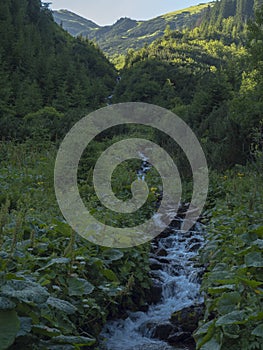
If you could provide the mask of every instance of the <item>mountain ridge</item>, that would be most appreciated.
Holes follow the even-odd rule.
[[[86,37],[90,40],[95,41],[104,52],[110,55],[126,53],[129,48],[137,49],[149,44],[164,34],[166,28],[169,26],[171,30],[181,30],[187,28],[194,28],[205,16],[207,10],[214,6],[215,2],[203,3],[180,10],[167,13],[149,20],[136,20],[126,17],[121,18],[111,25],[101,26],[90,20],[82,17],[67,10],[63,10],[53,11],[53,15],[55,22],[59,24],[73,36],[82,36]]]

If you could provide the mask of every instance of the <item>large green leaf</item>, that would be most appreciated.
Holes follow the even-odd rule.
[[[103,268],[102,273],[108,280],[115,282],[118,282],[118,279],[116,275],[112,270],[108,269],[104,269]]]
[[[20,323],[20,328],[17,334],[17,337],[22,336],[24,336],[31,332],[32,326],[32,319],[29,317],[19,317]]]
[[[210,321],[204,324],[196,330],[194,334],[197,336],[200,335],[205,334],[207,333],[209,329],[214,328],[214,323],[215,323],[213,319],[212,321]]]
[[[251,267],[263,267],[263,256],[261,252],[251,252],[245,256],[245,262],[246,266]]]
[[[259,239],[255,240],[252,244],[254,246],[256,246],[260,248],[261,249],[263,249],[263,239]]]
[[[234,311],[237,305],[240,301],[241,299],[241,295],[237,292],[230,292],[228,293],[223,293],[218,302],[218,311],[222,314],[226,314],[231,312]]]
[[[33,282],[29,280],[10,280],[2,287],[2,291],[3,295],[14,298],[18,299],[20,301],[27,302],[40,303],[38,304],[45,303],[49,296],[49,294],[46,289],[41,286],[40,284]]]
[[[220,350],[221,348],[221,346],[216,339],[213,338],[210,340],[201,347],[200,350]]]
[[[53,341],[60,344],[73,344],[77,346],[87,346],[92,345],[94,344],[96,340],[93,338],[78,336],[62,336],[64,335],[53,338],[52,341]]]
[[[256,233],[258,237],[263,238],[263,226],[261,226],[257,227],[257,228],[253,230],[253,233]]]
[[[69,263],[70,261],[70,259],[68,258],[54,258],[56,259],[52,259],[48,264],[41,268],[36,271],[42,271],[47,269],[53,266],[54,265],[64,265]]]
[[[67,314],[72,314],[76,312],[77,310],[77,308],[75,306],[68,302],[64,300],[52,297],[49,297],[47,301],[47,304],[52,307],[61,311]]]
[[[14,303],[9,299],[5,297],[0,297],[0,310],[10,310],[15,308],[16,304]]]
[[[220,317],[216,322],[216,326],[222,326],[232,324],[242,324],[246,318],[246,313],[243,311],[234,311]]]
[[[61,334],[60,330],[59,330],[55,328],[51,328],[44,325],[34,325],[32,328],[33,333],[50,337],[55,337],[60,335]]]
[[[71,226],[68,224],[55,219],[53,220],[54,226],[55,231],[67,237],[70,237],[72,230]]]
[[[234,339],[238,339],[240,336],[240,326],[236,324],[230,324],[232,325],[227,325],[223,326],[224,335],[225,335],[229,338]]]
[[[234,284],[226,284],[224,285],[223,285],[215,287],[208,288],[208,289],[209,294],[213,295],[216,294],[220,294],[225,291],[230,290],[232,290],[236,289],[236,285]]]
[[[108,260],[115,261],[121,259],[123,256],[123,252],[121,250],[115,249],[108,249],[103,252],[103,257],[107,259]]]
[[[259,324],[252,332],[252,335],[256,335],[255,336],[263,338],[263,324]]]
[[[246,279],[247,278],[238,277],[239,280],[245,284],[253,288],[255,288],[263,284],[263,282],[258,281],[254,280]]]
[[[72,296],[79,296],[91,294],[94,289],[94,286],[87,281],[88,280],[78,278],[76,277],[71,277],[67,279],[68,283],[68,287],[69,295]]]
[[[9,311],[0,311],[0,350],[4,350],[9,348],[8,347],[12,345],[16,337],[18,331],[20,327],[20,322],[16,312],[13,310]]]
[[[258,321],[259,321],[263,320],[263,312],[261,311],[258,312],[258,311],[255,312],[249,315],[249,320]]]

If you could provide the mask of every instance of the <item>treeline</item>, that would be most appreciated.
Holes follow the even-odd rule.
[[[210,166],[216,168],[223,169],[238,163],[245,163],[251,156],[251,145],[255,143],[255,135],[258,135],[261,125],[263,105],[263,83],[262,72],[263,50],[262,44],[263,34],[262,27],[263,17],[262,10],[256,14],[255,20],[248,25],[245,31],[239,32],[247,39],[244,45],[241,40],[228,42],[224,35],[217,39],[200,39],[201,27],[188,31],[183,32],[166,30],[165,36],[147,47],[135,52],[130,50],[126,58],[125,66],[122,72],[122,79],[116,88],[115,101],[141,101],[160,105],[172,110],[185,120],[196,132],[205,150]]]
[[[100,50],[87,40],[79,38],[74,39],[54,22],[51,12],[45,3],[41,4],[41,0],[5,0],[0,2],[0,133],[0,138],[23,138],[29,135],[34,128],[40,126],[53,133],[52,129],[56,124],[57,118],[70,110],[90,110],[98,108],[105,101],[105,97],[110,93],[115,83],[115,69],[108,61]],[[30,125],[29,131],[24,124]],[[30,118],[26,116],[31,113]],[[23,123],[25,117],[27,122]]]

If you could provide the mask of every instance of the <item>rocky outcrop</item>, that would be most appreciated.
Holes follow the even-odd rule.
[[[181,329],[182,331],[191,333],[195,331],[198,326],[198,323],[201,318],[203,318],[204,314],[204,304],[199,304],[201,305],[194,305],[184,308],[183,309],[172,314],[170,320],[173,325]]]
[[[179,346],[186,345],[190,349],[195,349],[195,343],[192,334],[197,329],[199,320],[203,319],[204,311],[204,304],[194,305],[185,308],[172,314],[170,321],[162,324],[154,325],[150,325],[153,329],[152,333],[152,337],[165,341],[171,345],[175,346]]]
[[[198,326],[198,322],[203,318],[204,314],[204,304],[194,305],[185,308],[172,314],[170,321],[173,326],[178,330],[172,334],[170,334],[167,340],[168,344],[175,345],[186,344],[194,349],[195,349],[195,343],[194,339],[192,335],[195,330],[196,330]]]

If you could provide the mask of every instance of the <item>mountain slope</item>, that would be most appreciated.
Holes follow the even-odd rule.
[[[163,37],[157,39],[148,46],[136,51],[129,51],[125,59],[124,69],[121,74],[122,78],[115,90],[113,103],[131,101],[155,104],[172,110],[184,119],[202,141],[210,166],[217,168],[224,169],[225,165],[233,165],[238,162],[246,162],[250,154],[250,148],[253,142],[251,137],[254,128],[258,127],[262,118],[262,85],[262,73],[259,69],[262,65],[262,15],[258,15],[260,23],[253,27],[254,36],[256,40],[251,47],[250,53],[257,62],[255,72],[251,66],[251,58],[245,46],[251,39],[251,33],[248,37],[249,27],[245,25],[248,19],[255,17],[251,9],[251,3],[241,0],[220,1],[211,9],[210,16],[214,11],[216,5],[217,17],[206,18],[200,26],[193,29],[181,32],[177,31],[167,31]],[[220,19],[219,14],[223,11],[225,18]],[[225,5],[232,5],[227,11]],[[251,76],[247,73],[250,68],[252,72]],[[207,23],[208,18],[212,23]]]
[[[92,30],[100,27],[95,23],[76,14],[70,11],[66,10],[60,10],[58,11],[54,11],[53,14],[55,20],[57,24],[64,26],[66,23],[66,28],[65,28],[71,35],[76,36],[77,36],[88,30]]]
[[[228,27],[228,30],[232,30],[235,26],[238,31],[242,30],[249,19],[253,18],[256,10],[260,8],[261,5],[263,5],[263,0],[223,0],[216,2],[214,6],[207,12],[206,17],[202,24],[202,29],[205,30],[209,25],[220,31],[224,27]]]
[[[55,109],[59,112],[66,112],[71,109],[96,109],[104,103],[105,96],[109,94],[115,84],[115,70],[103,54],[91,43],[84,40],[74,38],[59,27],[53,20],[51,12],[46,5],[42,5],[39,0],[6,0],[0,3],[0,138],[10,136],[13,132],[17,136],[23,129],[19,127],[24,117],[30,113],[37,112],[46,107]]]
[[[180,30],[184,28],[193,28],[198,25],[205,15],[208,9],[214,6],[214,2],[206,4],[202,4],[166,14],[147,21],[138,21],[127,18],[122,18],[112,25],[102,27],[71,12],[66,10],[53,11],[54,20],[72,35],[76,36],[80,35],[85,36],[89,39],[96,41],[103,51],[111,55],[118,53],[124,53],[130,48],[137,49],[152,42],[163,35],[168,25],[171,30]]]

